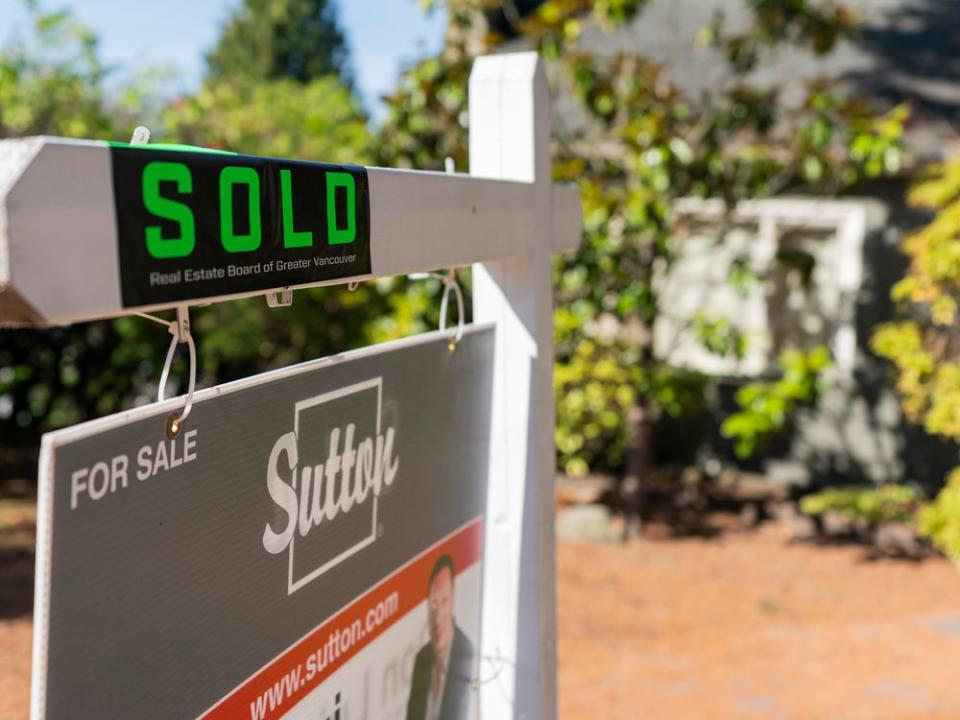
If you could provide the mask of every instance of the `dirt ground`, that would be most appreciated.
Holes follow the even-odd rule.
[[[960,717],[960,575],[946,560],[868,562],[859,547],[820,547],[787,543],[784,527],[770,523],[755,531],[729,532],[710,539],[646,540],[625,546],[559,544],[559,674],[561,718],[663,719],[919,720]]]
[[[910,720],[960,717],[960,574],[944,560],[867,562],[858,547],[818,547],[787,543],[783,527],[771,522],[752,532],[731,530],[709,539],[649,539],[624,545],[559,544],[559,644],[560,718],[679,720],[691,719]],[[22,552],[33,525],[29,508],[21,506],[16,519],[0,517],[0,583],[0,720],[27,718],[30,641],[30,558]]]

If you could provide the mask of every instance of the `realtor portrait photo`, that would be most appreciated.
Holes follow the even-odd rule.
[[[406,720],[459,720],[472,717],[473,693],[471,682],[474,672],[474,646],[456,623],[454,615],[455,571],[453,559],[445,553],[436,560],[429,578],[427,599],[429,640],[417,653],[413,668],[411,689],[407,705]]]

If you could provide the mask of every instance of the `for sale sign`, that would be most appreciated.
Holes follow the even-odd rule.
[[[494,330],[470,329],[452,353],[446,335],[436,333],[289,368],[199,393],[180,436],[167,439],[164,424],[175,403],[152,406],[45,435],[42,453],[33,693],[33,718],[271,719],[458,718],[475,715],[480,639],[480,600]]]

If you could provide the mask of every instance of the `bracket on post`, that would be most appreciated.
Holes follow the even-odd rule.
[[[151,136],[150,129],[142,125],[136,127],[133,133],[130,141],[130,145],[145,145],[149,143]]]
[[[188,306],[181,305],[176,308],[176,318],[175,322],[172,326],[171,332],[176,338],[179,344],[185,343],[190,340],[191,330]]]
[[[283,288],[277,291],[270,292],[265,295],[268,307],[273,308],[288,307],[292,305],[293,299],[293,291],[289,288]]]

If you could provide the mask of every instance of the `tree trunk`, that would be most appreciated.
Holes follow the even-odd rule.
[[[623,541],[640,535],[642,528],[641,514],[644,482],[648,476],[650,464],[651,431],[650,414],[646,398],[641,395],[629,412],[627,419],[627,442],[625,454],[625,473],[620,489],[621,497],[625,506],[625,519]]]

